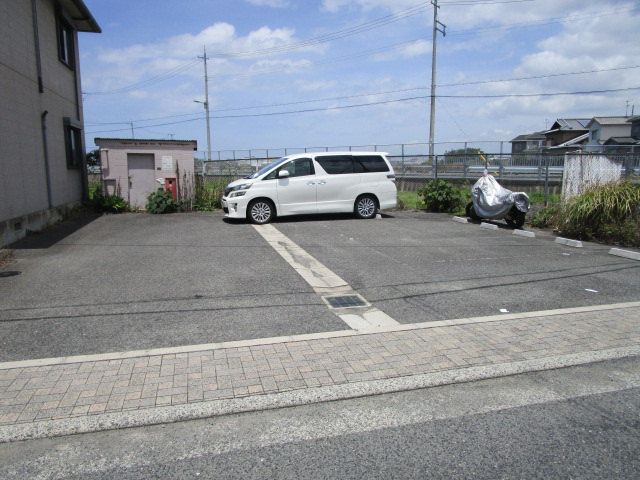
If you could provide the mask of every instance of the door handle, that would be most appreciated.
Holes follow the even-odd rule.
[[[308,180],[307,185],[315,185],[315,182],[313,181],[309,181]]]
[[[328,182],[325,181],[321,181],[317,183],[320,185],[324,185]]]

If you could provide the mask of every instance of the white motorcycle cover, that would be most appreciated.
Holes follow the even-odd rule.
[[[472,194],[474,209],[477,215],[486,219],[499,219],[504,218],[514,204],[521,211],[525,213],[529,211],[530,204],[528,196],[523,192],[513,192],[500,186],[492,175],[486,174],[473,185]]]

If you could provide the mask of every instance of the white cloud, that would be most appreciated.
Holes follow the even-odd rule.
[[[314,91],[329,90],[334,88],[337,86],[337,82],[333,80],[331,81],[317,81],[309,82],[298,80],[293,83],[299,91],[309,92],[310,91]]]
[[[289,6],[291,2],[288,0],[244,0],[249,3],[258,6],[266,6],[276,8],[281,8]]]
[[[241,74],[276,66],[289,67],[303,65],[307,62],[282,59],[269,62],[264,60],[267,54],[257,55],[241,60],[234,60],[233,53],[259,51],[296,42],[294,29],[261,27],[245,36],[237,36],[235,27],[227,23],[215,23],[196,34],[186,33],[166,38],[152,44],[138,44],[122,48],[103,50],[97,57],[101,65],[88,74],[87,84],[92,86],[95,90],[112,90],[160,75],[176,72],[182,75],[197,77],[202,76],[202,68],[197,68],[197,57],[203,55],[203,49],[206,44],[208,58],[209,75],[213,77],[220,75]]]
[[[359,8],[365,10],[371,10],[375,8],[383,8],[396,11],[414,6],[419,3],[415,0],[322,0],[322,9],[329,12],[337,12],[343,9],[348,9]]]

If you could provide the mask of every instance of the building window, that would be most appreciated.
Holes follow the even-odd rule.
[[[66,153],[67,164],[67,168],[72,169],[80,169],[82,162],[82,154],[83,156],[81,138],[82,130],[78,124],[66,116],[64,119],[64,129]]]
[[[59,8],[57,18],[57,25],[58,45],[59,59],[69,67],[73,69],[75,65],[74,30],[73,23],[63,10]]]

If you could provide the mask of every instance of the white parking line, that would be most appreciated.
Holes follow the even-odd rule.
[[[296,271],[320,296],[334,295],[359,295],[347,282],[327,268],[313,257],[283,234],[272,225],[253,225],[256,230]],[[400,325],[397,321],[375,307],[368,305],[364,307],[336,308],[330,309],[351,328],[355,330],[374,327]]]

